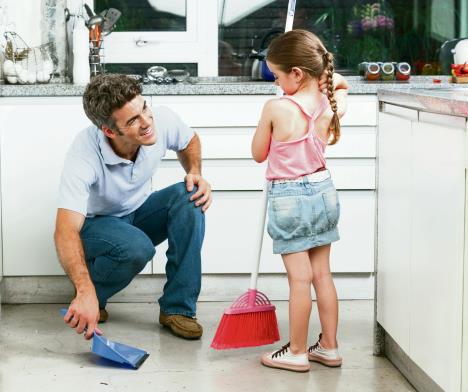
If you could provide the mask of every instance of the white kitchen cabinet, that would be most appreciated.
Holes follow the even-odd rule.
[[[59,181],[66,152],[77,133],[90,124],[83,110],[81,97],[52,97],[30,98],[2,98],[0,109],[1,138],[2,226],[2,236],[4,276],[63,275],[64,272],[57,258],[53,238],[54,233]],[[145,270],[151,272],[151,262]]]
[[[243,273],[250,272],[252,263],[255,257],[254,251],[258,228],[260,224],[259,212],[261,205],[261,191],[215,191],[213,195],[214,201],[210,208],[206,213],[206,231],[202,255],[202,269],[204,273]],[[374,265],[374,192],[362,191],[344,191],[339,193],[342,213],[339,227],[342,234],[342,239],[333,245],[331,263],[333,272],[372,272]],[[281,256],[272,254],[272,240],[265,231],[263,243],[260,272],[269,273],[276,273],[285,272]],[[167,240],[158,247],[153,268],[155,273],[163,273],[166,261]],[[356,261],[353,255],[359,255]],[[352,236],[345,233],[356,233]]]
[[[378,156],[378,188],[377,192],[378,220],[378,277],[377,294],[378,298],[377,315],[377,320],[398,343],[405,352],[409,355],[409,333],[410,305],[408,301],[410,286],[410,266],[411,246],[410,242],[411,222],[411,205],[410,200],[400,189],[410,189],[411,177],[411,128],[412,120],[417,120],[417,111],[394,107],[390,110],[379,113]]]
[[[3,98],[0,109],[1,129],[2,186],[3,262],[5,276],[63,275],[63,271],[57,259],[53,241],[58,183],[66,151],[76,134],[90,122],[83,113],[81,97],[22,97],[18,98]],[[207,214],[207,229],[203,253],[204,271],[208,273],[241,273],[250,272],[251,255],[257,227],[258,211],[265,167],[254,162],[250,156],[250,142],[264,102],[272,97],[264,96],[170,96],[147,97],[147,102],[164,104],[173,108],[202,138],[204,175],[213,183],[215,202]],[[335,272],[358,273],[373,273],[375,202],[375,148],[376,96],[350,96],[350,107],[361,108],[362,117],[350,113],[343,121],[342,138],[339,144],[328,149],[327,155],[334,180],[339,191],[342,205],[342,217],[340,225],[341,240],[333,246],[332,267]],[[184,173],[174,155],[170,152],[154,178],[154,189],[183,180]],[[283,272],[284,268],[280,257],[272,254],[271,238],[265,233],[261,272]],[[154,272],[163,272],[165,258],[163,244],[157,251]],[[151,262],[144,271],[152,272]]]
[[[153,104],[162,104],[175,110],[189,126],[193,127],[200,137],[203,151],[203,175],[212,185],[214,201],[206,216],[206,233],[202,256],[202,268],[204,273],[250,273],[257,229],[259,225],[259,209],[265,174],[265,164],[259,164],[252,160],[250,145],[264,103],[273,97],[264,96],[167,96],[153,97]],[[349,101],[349,112],[343,119],[342,137],[337,145],[327,148],[328,165],[340,196],[342,217],[339,224],[341,239],[332,246],[332,272],[349,273],[372,273],[374,269],[375,203],[375,184],[376,126],[377,105],[375,97],[352,95]],[[153,179],[154,189],[161,189],[184,178],[184,172],[172,151],[168,153]],[[267,273],[285,272],[281,257],[272,253],[272,241],[265,231],[260,271]],[[154,273],[164,272],[167,241],[158,247],[154,265]]]
[[[462,370],[468,366],[467,362],[462,363],[462,342],[463,274],[465,238],[465,168],[466,119],[421,112],[384,104],[379,115],[378,170],[378,231],[377,304],[377,321],[415,363],[435,382],[445,391],[466,391],[467,384],[461,390]]]
[[[413,123],[413,146],[412,226],[411,231],[412,248],[410,277],[411,281],[409,301],[410,305],[410,356],[437,383],[446,391],[460,391],[462,327],[463,268],[465,188],[464,146],[465,132],[465,119],[425,113],[420,113],[419,122]]]

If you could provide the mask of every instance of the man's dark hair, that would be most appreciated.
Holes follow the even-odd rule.
[[[100,129],[105,125],[111,129],[116,129],[116,124],[111,114],[116,110],[122,108],[125,104],[141,94],[142,90],[138,82],[134,79],[125,75],[119,74],[103,74],[95,76],[87,86],[83,96],[83,104],[84,110],[88,118]]]

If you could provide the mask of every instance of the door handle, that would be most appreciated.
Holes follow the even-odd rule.
[[[153,39],[154,40],[150,40],[139,37],[140,38],[135,39],[135,45],[138,47],[143,47],[148,45],[149,44],[154,44],[158,43],[158,41]]]

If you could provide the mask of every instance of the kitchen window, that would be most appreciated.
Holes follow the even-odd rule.
[[[252,76],[253,61],[252,54],[266,48],[273,38],[284,30],[288,0],[94,0],[94,7],[97,12],[110,7],[121,9],[122,15],[114,32],[105,38],[105,62],[117,64],[125,73],[143,73],[148,66],[157,64],[172,68],[187,68],[193,76]],[[294,27],[309,30],[317,34],[335,55],[337,70],[345,75],[358,74],[358,63],[365,61],[404,61],[411,64],[413,74],[445,74],[453,56],[440,48],[445,41],[468,36],[468,0],[297,0]],[[108,70],[115,70],[109,65]]]
[[[217,0],[94,0],[93,6],[96,12],[112,7],[121,11],[122,15],[116,25],[115,31],[104,39],[104,62],[109,63],[130,64],[126,69],[131,68],[131,64],[151,65],[156,64],[164,64],[172,68],[179,68],[185,64],[189,67],[194,64],[190,69],[196,69],[199,76],[209,76],[216,75],[218,66],[217,55]]]
[[[412,64],[413,74],[439,74],[446,71],[442,67],[453,59],[450,53],[441,52],[441,46],[446,41],[461,37],[468,37],[468,0],[297,0],[294,28],[302,28],[316,33],[335,55],[338,70],[345,74],[357,74],[358,63],[365,61],[404,61]],[[265,49],[270,41],[284,30],[288,0],[220,0],[219,39],[219,75],[250,75],[253,61],[251,54]]]

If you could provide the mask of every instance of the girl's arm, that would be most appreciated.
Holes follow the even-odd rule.
[[[334,94],[338,109],[337,113],[340,119],[344,115],[347,109],[347,99],[349,88],[348,82],[346,80],[343,76],[335,72],[333,76],[333,80],[335,87],[335,92]]]
[[[272,131],[273,130],[272,115],[272,106],[274,106],[274,100],[270,100],[265,103],[260,120],[253,138],[251,148],[252,156],[255,161],[259,163],[263,162],[267,159],[269,151]]]
[[[340,119],[345,113],[347,108],[347,98],[349,87],[348,83],[344,77],[340,74],[335,72],[333,75],[333,83],[335,87],[335,91],[334,93],[335,99],[337,103],[338,111],[337,113]],[[321,91],[327,90],[327,77],[325,73],[319,80],[319,87]]]

